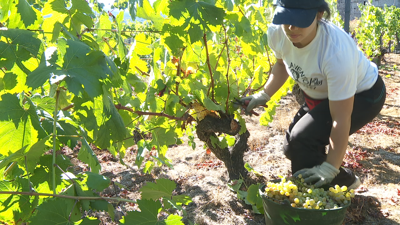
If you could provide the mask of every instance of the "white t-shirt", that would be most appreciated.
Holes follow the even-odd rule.
[[[320,21],[317,29],[317,33],[314,39],[306,46],[302,48],[297,48],[293,44],[286,36],[282,26],[278,25],[271,25],[268,29],[268,43],[278,59],[282,59],[289,74],[299,85],[302,90],[310,97],[316,99],[327,99],[335,101],[348,99],[357,93],[370,89],[374,84],[378,77],[378,67],[368,59],[358,47],[354,41],[345,31],[329,22],[324,21]]]

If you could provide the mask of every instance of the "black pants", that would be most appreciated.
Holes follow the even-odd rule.
[[[295,116],[287,131],[283,150],[287,158],[291,160],[292,173],[304,168],[311,168],[316,165],[320,164],[326,160],[327,156],[325,149],[329,142],[330,134],[332,127],[332,120],[329,107],[329,100],[327,98],[310,111],[305,102],[301,107]],[[371,89],[362,92],[355,95],[353,110],[351,117],[351,123],[350,134],[354,133],[376,117],[382,109],[386,96],[386,89],[382,79],[379,75],[377,81]],[[336,184],[349,186],[354,182],[355,178],[354,174],[349,169],[345,169],[341,167],[338,176],[333,180],[331,184]]]

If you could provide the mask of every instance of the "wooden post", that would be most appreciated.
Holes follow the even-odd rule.
[[[349,32],[350,16],[350,6],[351,0],[345,0],[345,8],[344,25],[344,29],[348,34]]]

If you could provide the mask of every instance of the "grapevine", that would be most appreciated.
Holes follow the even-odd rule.
[[[172,168],[171,161],[165,156],[169,145],[182,144],[182,137],[186,131],[193,147],[194,134],[203,134],[208,147],[226,166],[231,179],[245,177],[243,154],[247,149],[247,139],[249,135],[243,116],[232,104],[234,100],[252,92],[262,90],[274,63],[273,54],[268,48],[266,33],[272,11],[272,3],[246,0],[234,5],[229,1],[159,0],[151,2],[147,0],[116,2],[115,7],[122,9],[128,8],[131,20],[125,19],[123,10],[114,14],[106,10],[95,0],[66,0],[1,1],[0,12],[0,204],[0,220],[9,223],[43,224],[44,215],[57,211],[57,216],[48,218],[50,223],[78,224],[88,222],[86,211],[106,211],[112,219],[114,210],[111,199],[103,199],[100,192],[111,184],[110,180],[101,175],[101,163],[92,148],[106,149],[123,164],[127,149],[133,146],[137,148],[135,165],[148,174],[153,167],[165,165]],[[152,215],[146,218],[150,221],[158,221],[158,213],[172,208],[184,213],[183,205],[191,201],[185,197],[171,195],[175,187],[172,181],[161,180],[146,187],[162,195],[151,195],[151,191],[142,190],[142,199],[136,201],[142,211],[128,212],[122,223],[134,223],[147,210]],[[294,80],[290,80],[274,95],[259,120],[265,125],[271,121],[279,101],[291,88]],[[72,170],[71,158],[59,153],[63,147],[79,150],[77,160],[88,165],[89,171],[81,173]],[[171,213],[163,222],[180,221],[182,217]],[[149,134],[152,138],[138,140],[134,138],[137,133]],[[210,131],[207,123],[214,120],[221,125]],[[56,197],[60,195],[74,196],[70,198]]]
[[[297,177],[283,178],[278,182],[267,182],[265,189],[265,196],[274,201],[280,203],[285,201],[289,201],[289,204],[293,207],[298,208],[323,210],[324,209],[337,209],[341,207],[344,207],[350,204],[351,200],[355,195],[353,189],[348,190],[346,186],[341,187],[338,185],[331,187],[327,190],[323,188],[316,188],[312,185],[304,183],[304,179],[300,175]]]
[[[398,31],[400,26],[399,20],[400,16],[400,9],[394,6],[386,6],[382,8],[374,6],[370,3],[364,5],[359,3],[359,7],[361,14],[359,26],[355,29],[356,35],[357,40],[360,47],[371,60],[375,60],[375,63],[379,66],[381,61],[384,54],[390,51],[393,51],[396,45],[391,45],[392,42],[399,43],[399,35]]]

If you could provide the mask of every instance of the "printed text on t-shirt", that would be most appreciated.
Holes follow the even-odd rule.
[[[322,84],[322,80],[320,80],[317,78],[312,78],[307,77],[301,67],[291,62],[289,68],[293,78],[295,81],[300,83],[310,89],[316,89],[317,86],[321,86]]]

